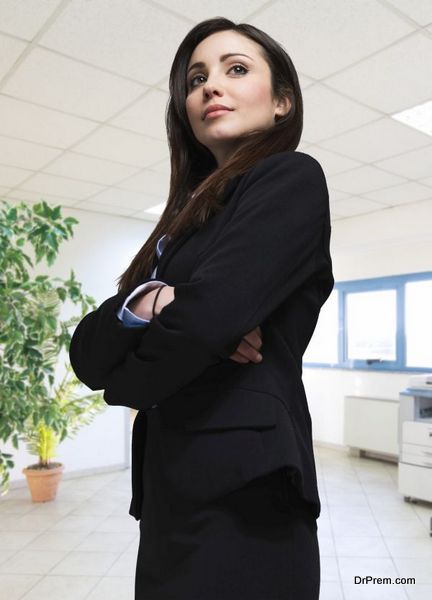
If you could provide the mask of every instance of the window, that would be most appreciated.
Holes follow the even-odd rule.
[[[346,295],[347,360],[379,360],[396,361],[396,290],[380,290],[379,291],[351,292]]]
[[[379,370],[418,371],[432,370],[432,272],[426,272],[353,281],[337,282],[330,296],[321,311],[315,331],[303,359],[304,366],[317,366],[356,369]]]
[[[432,280],[414,281],[406,284],[405,308],[406,342],[406,365],[409,367],[422,367],[431,369],[432,365]]]

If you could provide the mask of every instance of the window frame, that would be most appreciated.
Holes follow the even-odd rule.
[[[357,280],[350,280],[335,282],[334,289],[337,293],[338,315],[338,332],[337,336],[338,358],[337,363],[315,362],[309,362],[303,361],[303,368],[322,368],[371,371],[376,372],[384,371],[397,372],[423,372],[432,369],[432,365],[428,367],[407,367],[406,361],[405,301],[405,284],[414,281],[432,280],[432,271],[422,271],[424,272],[395,275]],[[396,294],[396,361],[373,362],[369,363],[363,359],[347,360],[347,339],[348,333],[346,319],[346,298],[348,293],[384,290],[395,290]]]

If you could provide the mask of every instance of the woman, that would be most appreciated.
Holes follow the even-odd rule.
[[[252,26],[217,17],[197,24],[180,44],[171,69],[167,127],[172,169],[170,193],[162,218],[120,279],[119,292],[81,320],[71,340],[70,358],[77,376],[92,389],[103,389],[106,403],[137,408],[132,441],[132,500],[129,513],[140,520],[140,543],[136,568],[135,599],[222,600],[318,600],[320,568],[316,521],[320,510],[313,453],[310,416],[301,377],[302,357],[314,330],[321,307],[329,295],[334,283],[329,249],[330,229],[328,193],[324,174],[317,160],[296,150],[302,132],[302,98],[296,71],[285,51],[265,33]]]

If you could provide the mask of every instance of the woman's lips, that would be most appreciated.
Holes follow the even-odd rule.
[[[232,111],[229,109],[221,109],[219,110],[211,111],[206,115],[205,119],[212,119],[217,117],[221,115]]]

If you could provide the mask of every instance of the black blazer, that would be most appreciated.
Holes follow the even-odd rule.
[[[311,421],[302,380],[302,357],[314,330],[320,310],[333,288],[332,264],[329,250],[330,234],[329,198],[325,177],[320,164],[309,155],[301,152],[288,151],[274,154],[261,160],[244,174],[232,178],[224,193],[224,209],[203,225],[169,241],[159,261],[157,277],[175,288],[175,298],[145,328],[127,328],[115,314],[135,286],[109,298],[82,319],[74,332],[70,347],[71,364],[78,378],[93,390],[103,389],[106,403],[137,408],[132,437],[132,498],[129,513],[139,520],[143,498],[142,475],[148,410],[159,410],[164,461],[158,468],[174,501],[188,504],[209,501],[240,487],[253,478],[285,466],[290,468],[299,491],[317,518],[320,510],[312,443]],[[238,363],[229,358],[245,335],[259,325],[262,330],[262,363]]]

